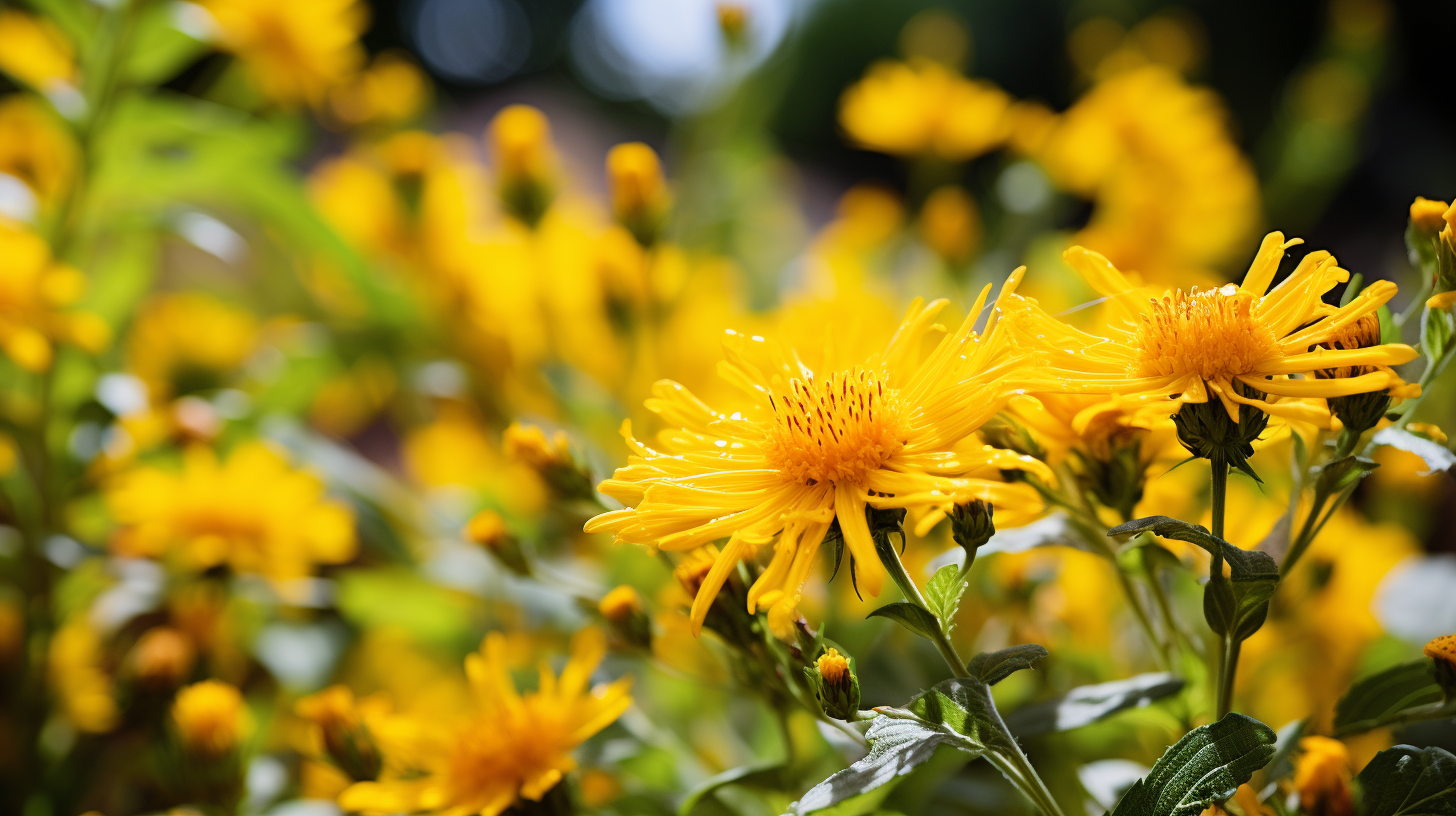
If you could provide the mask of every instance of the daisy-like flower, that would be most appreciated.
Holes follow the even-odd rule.
[[[489,634],[480,652],[467,656],[465,668],[477,709],[472,715],[454,723],[404,717],[370,724],[385,759],[378,781],[357,782],[340,794],[339,803],[346,811],[369,813],[428,813],[443,816],[497,816],[523,799],[537,802],[577,765],[570,754],[578,745],[617,719],[631,705],[627,679],[589,688],[590,677],[605,653],[605,638],[599,630],[585,629],[573,639],[571,658],[559,677],[542,665],[538,690],[523,695],[514,687],[506,657],[507,641],[500,633]]]
[[[1080,331],[1043,312],[1033,301],[1018,298],[1006,305],[1025,341],[1054,353],[1050,365],[1039,369],[1046,390],[1073,393],[1113,393],[1144,400],[1171,399],[1180,403],[1203,403],[1217,398],[1237,423],[1241,404],[1287,419],[1311,420],[1312,407],[1306,398],[1330,398],[1387,390],[1394,397],[1414,396],[1419,386],[1407,386],[1389,367],[1413,360],[1417,351],[1403,344],[1377,344],[1356,348],[1338,348],[1351,327],[1394,297],[1395,283],[1377,280],[1341,308],[1324,303],[1322,296],[1349,275],[1327,251],[1310,251],[1282,283],[1269,289],[1285,250],[1300,240],[1285,241],[1282,232],[1266,236],[1242,284],[1231,284],[1205,291],[1167,291],[1161,294],[1133,283],[1100,254],[1074,246],[1063,256],[1102,297],[1109,309],[1105,337]],[[1274,400],[1261,399],[1252,391],[1274,396]],[[1359,371],[1357,376],[1328,376]]]
[[[1023,363],[994,314],[984,337],[973,330],[991,289],[988,285],[961,326],[930,345],[935,318],[947,302],[915,302],[883,352],[851,363],[828,352],[822,366],[810,367],[796,351],[760,337],[729,333],[719,373],[746,397],[738,410],[716,411],[673,381],[659,381],[646,405],[667,423],[656,448],[636,439],[624,423],[624,435],[634,455],[598,489],[628,506],[591,519],[587,531],[615,533],[617,540],[684,552],[724,538],[698,587],[689,615],[697,632],[734,565],[772,543],[772,558],[747,595],[748,612],[767,606],[770,627],[783,638],[792,631],[801,592],[825,535],[836,520],[853,560],[858,587],[878,596],[884,580],[864,508],[909,508],[919,519],[917,531],[924,534],[958,503],[977,498],[995,504],[999,520],[1010,526],[1030,519],[1042,508],[1032,487],[999,481],[999,470],[1020,468],[1051,479],[1047,466],[1031,458],[982,444],[971,436],[1005,404]],[[1002,300],[1013,291],[1023,271],[1017,270],[1002,289]]]

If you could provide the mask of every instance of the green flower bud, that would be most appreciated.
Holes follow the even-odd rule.
[[[858,712],[861,696],[853,658],[839,653],[836,648],[829,648],[813,665],[804,668],[805,674],[821,706],[827,715],[836,719],[849,720]]]
[[[994,521],[994,507],[989,503],[979,499],[973,499],[955,505],[950,514],[953,539],[967,552],[964,567],[968,568],[974,559],[978,548],[986,543],[995,532]]]
[[[1180,443],[1194,456],[1225,464],[1251,474],[1247,461],[1253,452],[1252,444],[1268,426],[1268,414],[1255,406],[1239,404],[1239,422],[1234,422],[1220,400],[1210,399],[1202,403],[1186,402],[1173,417]],[[1242,397],[1261,400],[1264,394],[1235,380],[1234,389]]]

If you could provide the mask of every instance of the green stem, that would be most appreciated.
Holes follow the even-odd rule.
[[[1221,719],[1231,711],[1235,676],[1241,647],[1241,643],[1234,639],[1232,635],[1227,633],[1221,636],[1221,646],[1219,656],[1219,675],[1217,691],[1217,719]]]
[[[1174,665],[1166,644],[1159,638],[1144,605],[1131,578],[1114,557],[1114,568],[1124,593],[1141,627],[1157,653],[1161,667],[1166,670],[1171,670]]]
[[[1220,539],[1224,539],[1224,528],[1225,506],[1228,466],[1222,459],[1213,459],[1211,463],[1212,476],[1211,485],[1211,510],[1212,514],[1211,527],[1212,534]],[[1221,556],[1215,556],[1217,560],[1221,563]]]
[[[909,576],[899,556],[898,552],[890,541],[888,533],[876,532],[874,538],[881,560],[891,577],[907,600],[929,613],[939,622],[932,640],[956,677],[961,678],[970,678],[971,674],[947,637],[945,629],[945,622],[940,620],[931,609],[917,585]]]
[[[1154,565],[1145,548],[1141,557],[1146,580],[1159,612],[1164,628],[1168,631],[1171,650],[1176,650],[1182,646],[1188,646],[1191,651],[1198,652],[1178,621],[1170,600]],[[1177,663],[1177,654],[1171,654],[1173,665]]]
[[[1230,711],[1232,703],[1233,682],[1237,667],[1239,645],[1230,632],[1224,632],[1220,637],[1215,689],[1217,718],[1221,718]],[[1218,458],[1211,460],[1212,477],[1211,484],[1211,505],[1212,509],[1211,528],[1213,535],[1220,539],[1224,539],[1226,493],[1228,466],[1223,460]],[[1223,558],[1221,552],[1213,554],[1210,569],[1210,580],[1221,580],[1223,572]]]
[[[1009,740],[1011,750],[1007,752],[991,751],[986,754],[987,759],[996,767],[1046,816],[1065,816],[1054,798],[1014,739]],[[996,713],[997,720],[1004,732],[1004,723],[1000,723],[1000,714]]]

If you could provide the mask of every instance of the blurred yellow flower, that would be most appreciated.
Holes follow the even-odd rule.
[[[1027,140],[1038,148],[1034,154],[1058,187],[1094,201],[1092,218],[1074,241],[1108,257],[1120,268],[1140,271],[1148,280],[1175,286],[1208,281],[1210,270],[1235,257],[1258,224],[1260,206],[1258,184],[1250,164],[1229,136],[1220,104],[1211,91],[1190,87],[1171,69],[1153,65],[1118,73],[1098,83],[1060,118],[1046,135]]]
[[[616,623],[624,621],[631,616],[643,613],[643,603],[635,589],[629,585],[619,585],[607,593],[598,604],[599,612],[609,621]]]
[[[290,0],[202,0],[201,5],[211,14],[217,26],[220,46],[243,60],[254,83],[264,95],[287,109],[303,104],[321,105],[330,89],[349,78],[363,61],[363,51],[356,41],[367,24],[367,6],[355,0],[311,0],[297,3]]]
[[[1011,96],[988,83],[968,79],[934,61],[919,59],[906,63],[885,60],[871,65],[864,77],[845,91],[840,99],[839,122],[852,142],[865,149],[907,157],[931,154],[952,162],[966,161],[1001,146],[1010,135]]]
[[[346,504],[326,498],[324,482],[312,474],[291,468],[285,459],[261,442],[246,442],[236,447],[223,463],[210,449],[195,446],[184,451],[181,472],[141,464],[115,476],[105,490],[107,504],[118,526],[110,544],[114,552],[133,557],[167,558],[188,570],[203,570],[223,564],[238,573],[257,574],[282,582],[309,576],[317,565],[342,563],[353,557],[356,546],[352,512]]]
[[[41,91],[52,90],[56,84],[75,85],[77,72],[72,46],[56,26],[49,21],[12,8],[0,10],[0,70],[22,83]]]
[[[70,188],[76,169],[76,149],[71,135],[41,103],[31,96],[14,94],[0,100],[0,173],[18,179],[26,185],[42,205],[54,204]]]
[[[553,195],[556,182],[557,160],[552,142],[549,121],[539,109],[527,105],[515,104],[502,109],[490,123],[487,133],[491,156],[501,199],[507,211],[529,225],[534,225],[545,211]]]
[[[538,801],[577,766],[570,753],[585,740],[616,720],[632,704],[626,679],[588,689],[591,675],[605,654],[605,638],[599,630],[586,629],[573,638],[571,658],[559,677],[542,665],[537,691],[520,694],[511,679],[504,637],[498,633],[488,635],[480,651],[465,659],[475,709],[451,722],[425,718],[378,735],[386,763],[378,781],[356,783],[340,794],[339,805],[347,810],[369,813],[415,812],[496,816],[521,800]]]
[[[949,185],[936,189],[924,202],[919,216],[920,234],[925,243],[949,264],[959,264],[971,257],[979,245],[981,237],[981,225],[979,213],[974,200],[960,186]]]
[[[1299,745],[1300,752],[1295,761],[1294,787],[1298,791],[1301,812],[1314,816],[1353,816],[1352,777],[1349,753],[1344,743],[1320,735],[1301,738]]]
[[[962,442],[1000,409],[1015,386],[1006,378],[1020,363],[996,320],[983,338],[973,331],[991,287],[987,286],[961,326],[924,354],[926,337],[941,328],[932,323],[947,302],[915,302],[883,353],[850,361],[828,349],[817,371],[788,346],[730,332],[719,373],[741,390],[742,409],[718,413],[673,381],[659,381],[646,405],[668,424],[655,449],[633,437],[627,422],[622,431],[634,455],[599,490],[629,506],[598,516],[586,525],[589,532],[612,532],[618,540],[671,550],[690,550],[723,537],[729,538],[696,593],[690,615],[697,628],[735,564],[775,541],[773,558],[748,595],[748,610],[767,605],[772,629],[782,637],[791,631],[802,592],[822,540],[836,519],[855,562],[859,587],[878,596],[884,577],[866,521],[865,507],[914,509],[922,532],[940,520],[955,503],[976,497],[995,504],[1009,526],[1028,519],[1041,509],[1032,488],[994,479],[1000,469],[1024,469],[1052,478],[1041,462],[1009,452]],[[1002,300],[1014,290],[1020,271],[1003,286]]]
[[[80,731],[90,733],[103,733],[112,729],[118,722],[120,711],[114,696],[112,680],[102,667],[102,647],[100,636],[83,614],[74,617],[54,633],[49,645],[49,672],[60,708],[69,722]]]
[[[184,747],[190,752],[205,756],[219,756],[236,749],[251,729],[251,718],[239,690],[233,685],[217,680],[205,680],[180,690],[172,707],[172,719]]]
[[[662,219],[666,216],[671,199],[657,154],[646,144],[638,142],[615,145],[607,154],[606,165],[613,211],[617,219],[645,244],[652,244]]]
[[[189,638],[179,630],[166,626],[157,626],[147,630],[133,647],[129,658],[132,672],[141,683],[154,689],[171,689],[181,684],[191,674],[196,658],[196,650]]]
[[[351,127],[395,124],[410,120],[418,114],[428,100],[430,85],[425,73],[401,51],[387,51],[375,57],[369,66],[331,89],[328,94],[328,112],[338,123]]]
[[[176,293],[156,296],[141,307],[129,331],[126,350],[127,369],[144,382],[154,404],[164,404],[176,396],[219,388],[227,383],[227,376],[240,367],[257,349],[259,336],[256,319],[248,312],[201,293]]]
[[[1234,384],[1284,398],[1335,397],[1389,389],[1401,397],[1419,393],[1388,369],[1417,357],[1413,348],[1398,343],[1344,350],[1320,347],[1365,315],[1373,313],[1396,293],[1395,283],[1376,281],[1342,308],[1323,303],[1322,296],[1349,275],[1327,251],[1308,252],[1292,274],[1271,291],[1269,287],[1285,249],[1293,244],[1276,231],[1267,235],[1243,282],[1205,291],[1166,291],[1158,297],[1150,287],[1137,287],[1103,255],[1077,246],[1065,252],[1066,259],[1110,305],[1104,337],[1076,330],[1047,315],[1034,301],[1012,297],[1007,306],[1026,341],[1048,351],[1052,362],[1038,371],[1047,378],[1042,390],[1078,393],[1114,393],[1149,401],[1170,399],[1180,403],[1202,403],[1216,397],[1237,423],[1239,403],[1251,405],[1272,414],[1307,420],[1309,407],[1299,402],[1270,402],[1246,396]],[[1340,366],[1367,366],[1376,369],[1360,376],[1333,378],[1307,376]],[[1303,379],[1289,379],[1292,374],[1308,375]]]
[[[79,271],[52,258],[50,248],[40,236],[19,224],[0,217],[0,350],[20,367],[35,372],[45,370],[51,364],[54,341],[70,342],[89,351],[99,351],[109,341],[110,329],[97,317],[88,313],[61,310],[77,302],[87,283]]]

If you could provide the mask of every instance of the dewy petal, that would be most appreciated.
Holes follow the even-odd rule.
[[[882,588],[884,575],[865,516],[865,501],[862,489],[852,485],[838,485],[835,494],[835,511],[845,543],[854,558],[858,585],[871,595],[878,597]]]
[[[1348,366],[1394,366],[1409,362],[1418,356],[1418,352],[1412,347],[1402,344],[1388,344],[1357,349],[1337,350],[1320,347],[1307,353],[1290,355],[1260,366],[1250,376],[1278,375],[1310,372],[1315,370]]]
[[[1399,382],[1395,376],[1381,370],[1356,377],[1323,379],[1262,379],[1258,377],[1239,377],[1242,382],[1264,392],[1280,396],[1297,397],[1332,397],[1345,396],[1382,390]]]

